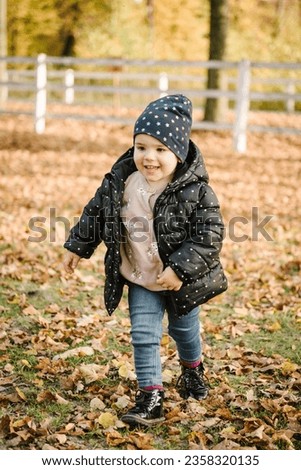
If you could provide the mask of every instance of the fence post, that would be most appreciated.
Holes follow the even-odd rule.
[[[46,112],[47,96],[47,77],[46,54],[39,54],[37,58],[36,81],[36,92],[35,115],[35,129],[36,133],[41,134],[45,131]]]
[[[250,97],[250,61],[246,60],[242,60],[239,65],[239,69],[238,84],[236,104],[235,119],[233,135],[233,142],[234,150],[240,153],[245,153],[247,146],[247,126],[248,116]]]
[[[292,98],[288,98],[286,101],[286,110],[289,114],[290,113],[294,112],[295,108],[295,102],[293,96]],[[286,91],[287,94],[294,95],[296,91],[295,89],[295,85],[293,81],[289,81],[287,84]]]
[[[65,103],[68,104],[73,104],[74,100],[74,70],[72,69],[67,69],[65,73],[64,79],[65,87]]]
[[[169,88],[169,81],[167,73],[163,72],[164,73],[160,73],[159,78],[159,82],[158,84],[160,93],[160,97],[162,97],[166,96],[167,93]]]
[[[8,88],[7,84],[8,80],[8,74],[7,72],[5,59],[4,56],[2,61],[1,59],[0,66],[0,81],[2,82],[0,85],[0,108],[4,107],[7,101],[8,97]]]

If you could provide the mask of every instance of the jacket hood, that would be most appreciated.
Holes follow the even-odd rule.
[[[176,170],[171,186],[175,184],[180,185],[193,181],[202,181],[208,183],[209,181],[209,177],[202,154],[197,146],[194,142],[190,140],[189,143],[189,149],[188,154],[184,163],[180,164]]]

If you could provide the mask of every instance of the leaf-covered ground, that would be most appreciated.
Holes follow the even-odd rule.
[[[199,145],[205,157],[212,184],[220,200],[227,230],[222,257],[229,280],[228,291],[202,308],[202,320],[206,374],[211,386],[209,398],[202,402],[182,400],[174,389],[179,367],[174,344],[166,334],[162,341],[162,358],[166,391],[166,422],[152,429],[130,429],[119,420],[134,398],[136,385],[132,362],[126,294],[117,312],[110,318],[103,309],[103,247],[91,259],[82,263],[74,275],[68,276],[62,271],[63,242],[70,227],[116,158],[131,145],[131,129],[111,126],[102,123],[50,122],[44,135],[39,137],[32,132],[32,123],[27,117],[3,118],[0,123],[1,193],[0,280],[0,449],[301,449],[301,411],[300,407],[301,371],[300,331],[301,327],[301,195],[300,190],[301,140],[298,136],[249,135],[247,155],[237,155],[232,151],[230,134],[194,133],[193,138]],[[280,124],[286,125],[285,117],[276,117]],[[298,127],[297,116],[290,118]]]

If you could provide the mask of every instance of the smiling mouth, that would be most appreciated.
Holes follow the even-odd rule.
[[[149,170],[156,169],[160,168],[158,167],[160,166],[148,165],[144,165],[145,168]]]

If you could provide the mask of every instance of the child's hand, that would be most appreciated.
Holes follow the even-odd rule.
[[[68,250],[64,257],[63,261],[63,265],[66,272],[70,274],[72,274],[77,266],[81,258],[77,255],[76,254],[69,251]]]
[[[183,283],[178,277],[176,273],[169,267],[167,267],[158,277],[157,283],[165,289],[167,290],[171,290],[178,291],[181,287]]]

